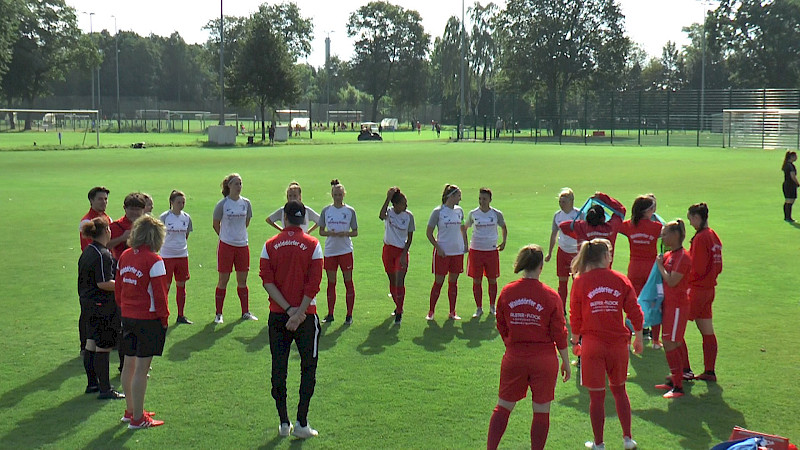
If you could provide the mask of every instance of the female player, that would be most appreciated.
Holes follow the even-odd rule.
[[[219,324],[223,323],[223,306],[231,271],[235,268],[236,272],[237,292],[240,300],[242,315],[241,320],[259,320],[249,310],[249,292],[247,286],[247,278],[249,270],[249,253],[247,228],[252,217],[252,209],[250,201],[241,195],[242,185],[242,177],[236,173],[232,173],[224,178],[221,184],[223,198],[216,204],[213,214],[213,227],[219,238],[217,257],[219,277],[215,293],[216,313],[214,322]]]
[[[144,198],[145,202],[145,206],[143,212],[145,214],[151,214],[154,207],[154,204],[152,196],[147,193],[142,192],[141,194]]]
[[[653,219],[656,209],[656,197],[652,194],[637,196],[632,206],[632,218],[621,223],[620,233],[628,237],[630,248],[630,257],[627,275],[634,287],[637,298],[641,291],[653,267],[657,253],[657,242],[662,230],[662,223]],[[652,345],[654,349],[662,348],[659,340],[660,330],[660,325],[655,325],[652,331]],[[651,330],[645,329],[645,336]]]
[[[463,210],[458,204],[461,199],[461,191],[456,185],[446,184],[442,194],[442,204],[433,210],[428,221],[426,236],[434,248],[432,268],[435,277],[430,296],[430,307],[426,320],[433,320],[434,311],[444,282],[444,277],[448,273],[448,294],[450,310],[449,319],[456,320],[462,319],[456,314],[457,284],[458,276],[463,270],[463,256],[467,248],[467,237]],[[433,235],[434,229],[437,229],[437,237]]]
[[[712,320],[712,304],[714,300],[718,274],[722,273],[722,246],[720,238],[708,225],[708,206],[704,203],[698,203],[689,207],[687,217],[690,223],[697,230],[690,243],[691,269],[689,273],[689,299],[690,307],[689,320],[694,320],[703,337],[704,372],[694,378],[706,381],[716,381],[715,364],[717,353],[717,341],[714,331]],[[684,345],[684,368],[688,368],[688,356]]]
[[[385,270],[388,276],[390,292],[396,306],[394,313],[395,317],[395,324],[401,324],[404,308],[405,287],[404,282],[408,268],[409,258],[409,250],[413,240],[413,234],[415,230],[414,216],[407,208],[407,198],[396,186],[389,189],[384,203],[379,213],[379,217],[384,223],[385,228],[382,258]],[[392,207],[387,207],[391,201]]]
[[[173,190],[169,197],[170,209],[161,214],[159,218],[164,224],[166,229],[166,236],[160,254],[164,261],[166,272],[167,292],[169,292],[171,283],[174,277],[176,286],[176,300],[178,312],[176,324],[190,324],[194,323],[185,317],[184,310],[186,295],[186,281],[190,279],[188,259],[188,248],[187,241],[192,228],[192,221],[190,215],[183,211],[186,201],[185,194],[178,190]]]
[[[687,294],[688,282],[688,275],[691,265],[690,257],[684,250],[682,245],[685,237],[685,226],[683,221],[679,220],[667,223],[661,234],[662,242],[672,250],[656,257],[656,263],[663,280],[664,288],[664,299],[662,304],[663,330],[662,334],[667,362],[670,369],[670,381],[664,384],[657,384],[655,388],[668,390],[663,398],[677,398],[684,395],[683,388],[682,356],[680,348],[683,344],[688,315],[689,303]]]
[[[318,227],[317,221],[318,223],[320,216],[311,208],[306,206],[305,222],[300,226],[308,235]],[[297,201],[302,202],[302,190],[300,184],[294,181],[289,184],[287,188],[286,193],[287,202],[292,201]],[[278,226],[275,222],[282,222],[283,216],[283,207],[282,206],[266,218],[266,223],[280,231],[282,231],[282,227]],[[311,227],[309,229],[309,223],[311,223]]]
[[[626,213],[626,209],[622,203],[602,192],[598,192],[591,198],[601,201],[613,209],[614,212],[610,220],[606,222],[605,211],[601,205],[595,204],[587,211],[585,220],[581,219],[574,221],[567,221],[559,223],[560,231],[576,239],[579,245],[583,242],[593,239],[607,239],[610,243],[612,247],[611,252],[612,260],[616,237]]]
[[[126,410],[122,421],[129,421],[128,427],[132,429],[153,427],[163,425],[164,421],[151,419],[152,414],[144,410],[144,400],[148,381],[147,376],[153,356],[161,356],[164,348],[169,313],[165,279],[166,271],[162,258],[156,253],[162,246],[166,232],[163,223],[149,215],[145,214],[134,223],[129,240],[129,247],[119,259],[115,287],[116,298],[120,305],[122,317],[123,339],[121,344],[125,357],[121,379],[126,396]]]
[[[530,386],[533,403],[533,418],[531,428],[531,449],[544,449],[548,434],[550,403],[554,398],[554,392],[559,370],[555,347],[561,358],[561,374],[564,382],[570,379],[571,373],[567,350],[567,333],[562,303],[557,293],[538,280],[543,267],[543,251],[538,245],[528,245],[520,250],[514,266],[514,273],[523,272],[521,279],[510,283],[503,288],[497,306],[497,328],[506,346],[501,366],[499,397],[490,421],[487,448],[496,449],[503,435],[511,412],[517,402],[525,397]]]
[[[628,347],[630,343],[630,331],[625,324],[624,312],[633,325],[635,332],[634,353],[640,354],[643,348],[642,335],[643,314],[638,304],[631,282],[622,274],[611,269],[612,247],[608,239],[593,239],[582,244],[578,254],[572,263],[572,273],[576,275],[571,293],[570,316],[573,336],[571,342],[575,346],[581,341],[581,384],[590,391],[590,416],[595,439],[586,443],[586,448],[604,449],[603,433],[605,414],[604,406],[606,375],[610,389],[614,397],[617,413],[622,427],[624,449],[636,449],[636,442],[632,440],[630,403],[625,388],[628,364]]]
[[[126,397],[111,387],[109,379],[109,356],[111,349],[115,346],[119,332],[119,319],[116,313],[116,305],[114,297],[114,283],[113,258],[107,247],[111,234],[108,221],[101,216],[82,222],[81,231],[83,239],[88,239],[91,243],[85,247],[78,261],[78,290],[81,307],[85,312],[87,318],[85,324],[87,340],[83,357],[88,382],[85,393],[99,392],[98,399],[120,399]]]
[[[797,159],[797,153],[793,151],[787,151],[784,160],[782,167],[784,174],[783,191],[785,199],[784,208],[784,220],[788,222],[795,222],[792,218],[792,208],[797,196],[797,191],[799,183],[797,176],[797,171],[794,163]]]
[[[558,200],[560,209],[555,212],[553,219],[548,253],[545,257],[544,261],[549,263],[556,240],[558,236],[558,247],[556,265],[556,270],[559,282],[558,289],[558,293],[562,301],[563,308],[566,312],[566,301],[568,297],[568,282],[570,274],[570,266],[573,259],[576,256],[578,247],[576,239],[567,235],[560,231],[559,224],[563,222],[572,222],[576,220],[580,217],[580,211],[574,207],[574,192],[569,188],[563,188],[559,195]]]
[[[355,296],[355,292],[352,275],[354,261],[353,256],[353,246],[351,238],[358,236],[358,227],[356,213],[352,207],[343,203],[346,192],[345,187],[335,178],[331,183],[331,195],[333,203],[323,208],[319,220],[320,236],[326,236],[324,251],[324,267],[327,277],[327,292],[328,312],[323,322],[334,322],[334,310],[336,299],[336,287],[337,269],[341,268],[343,279],[346,289],[346,313],[345,324],[352,324],[352,318]]]
[[[489,287],[488,287],[490,314],[495,314],[495,302],[497,294],[497,279],[499,275],[499,252],[504,249],[507,239],[507,227],[502,212],[490,206],[492,195],[491,189],[483,187],[479,191],[479,207],[472,210],[467,215],[466,228],[475,227],[469,244],[468,263],[468,274],[473,280],[473,293],[477,308],[473,317],[479,317],[483,314],[482,303],[482,279],[485,274]],[[502,231],[502,241],[498,246],[498,226]]]

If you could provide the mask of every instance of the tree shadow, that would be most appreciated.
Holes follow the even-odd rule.
[[[374,355],[379,354],[385,351],[386,347],[396,344],[399,340],[398,334],[400,326],[394,324],[394,317],[390,316],[377,326],[370,331],[365,341],[358,345],[356,349],[360,353],[364,355]]]
[[[491,341],[499,335],[496,326],[496,322],[494,316],[489,314],[485,321],[481,321],[479,316],[462,322],[461,331],[457,337],[467,340],[467,348],[476,348],[480,346],[483,341]]]
[[[338,339],[345,329],[349,327],[349,325],[342,323],[339,327],[334,330],[332,330],[334,326],[333,322],[321,323],[321,330],[319,342],[319,351],[322,351],[330,349],[336,345]]]
[[[63,384],[73,377],[81,375],[85,376],[85,373],[82,362],[82,358],[74,358],[64,362],[50,372],[6,392],[0,398],[0,410],[8,410],[18,404],[28,395],[32,393],[45,391],[56,392],[60,390]]]
[[[257,352],[262,350],[269,345],[269,327],[265,325],[258,334],[252,337],[238,337],[235,339],[245,345],[245,351],[250,352]]]
[[[203,350],[212,347],[216,341],[231,333],[236,326],[243,321],[237,320],[229,325],[222,324],[218,324],[211,322],[193,335],[170,346],[166,357],[171,361],[186,361],[195,352]]]
[[[93,396],[86,396],[82,393],[51,408],[39,410],[29,417],[19,421],[14,429],[4,436],[0,442],[0,448],[38,448],[58,441],[68,436],[78,427],[83,425],[96,411],[103,404]]]
[[[447,348],[446,344],[452,341],[455,337],[457,332],[454,320],[447,319],[441,327],[436,320],[428,321],[428,325],[423,331],[422,336],[415,337],[412,341],[417,345],[424,347],[429,352],[443,351]]]

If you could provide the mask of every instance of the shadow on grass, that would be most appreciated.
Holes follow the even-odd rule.
[[[482,322],[478,316],[462,322],[461,331],[457,337],[467,340],[467,348],[478,348],[482,343],[482,341],[491,341],[500,334],[497,332],[495,317],[489,313],[487,319]]]
[[[85,424],[102,404],[93,396],[86,395],[82,393],[51,408],[37,411],[30,417],[20,420],[14,429],[0,439],[0,448],[39,448],[57,441],[71,434],[74,429]]]
[[[238,337],[235,339],[245,345],[245,351],[250,352],[257,352],[262,350],[269,345],[269,327],[265,325],[258,334],[252,337],[244,338]]]
[[[133,430],[129,430],[126,425],[122,425],[119,421],[101,433],[93,440],[86,444],[85,448],[92,449],[123,448],[127,441],[131,439],[137,431]]]
[[[635,376],[629,376],[627,382],[635,384],[641,387],[642,391],[656,395],[662,395],[665,391],[656,391],[653,386],[664,382],[666,377],[670,373],[663,348],[659,350],[652,349],[649,344],[653,341],[648,341],[641,356],[629,354],[629,365],[635,369]]]
[[[446,344],[450,343],[455,338],[457,331],[454,320],[447,319],[441,327],[436,320],[428,321],[428,326],[424,330],[422,336],[412,338],[414,343],[423,347],[430,352],[442,351],[447,348]]]
[[[22,385],[12,389],[3,394],[0,398],[0,410],[7,410],[17,405],[28,395],[35,392],[47,391],[54,392],[59,391],[63,383],[76,376],[85,376],[85,372],[83,367],[82,358],[78,357],[64,362],[60,365],[49,372]]]
[[[390,316],[380,324],[370,331],[365,341],[358,345],[356,349],[360,353],[364,355],[374,355],[379,354],[385,351],[387,347],[396,344],[399,340],[398,334],[400,326],[394,324],[394,317]]]
[[[319,342],[319,351],[329,350],[336,345],[338,339],[344,331],[346,329],[350,326],[343,323],[334,330],[332,330],[334,326],[332,322],[321,323],[321,332]]]
[[[258,449],[272,449],[280,447],[285,447],[288,443],[288,447],[295,449],[302,448],[305,443],[305,440],[294,437],[283,437],[277,434],[277,430],[275,430],[276,434],[273,438],[262,445]]]
[[[170,346],[167,357],[170,361],[183,361],[189,359],[192,353],[212,347],[215,342],[233,331],[234,327],[241,323],[239,319],[228,325],[211,322],[198,332],[191,336]]]

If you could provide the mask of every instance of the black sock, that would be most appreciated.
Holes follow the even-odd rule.
[[[124,365],[124,359],[125,357],[123,353],[121,345],[120,346],[118,351],[119,359],[119,370],[121,373]]]
[[[98,386],[98,378],[94,368],[94,362],[96,353],[94,351],[84,350],[83,360],[84,366],[87,377],[87,386]]]
[[[94,369],[98,379],[100,390],[102,392],[108,392],[111,388],[109,378],[109,352],[96,352],[94,359]]]
[[[792,209],[793,205],[792,203],[788,203],[787,205],[786,203],[786,217],[787,219],[791,219],[792,217]]]
[[[788,203],[784,203],[783,208],[784,216],[784,220],[785,220],[789,219],[790,215],[789,208],[790,205]]]

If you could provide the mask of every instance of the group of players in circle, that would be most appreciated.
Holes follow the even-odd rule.
[[[588,448],[604,448],[603,439],[605,384],[612,390],[626,449],[637,448],[631,433],[631,408],[625,389],[631,333],[634,353],[643,352],[643,313],[636,299],[655,264],[664,282],[663,323],[651,331],[654,349],[664,348],[671,375],[654,388],[666,390],[665,399],[682,397],[684,380],[716,381],[715,366],[717,344],[711,319],[717,275],[722,271],[721,240],[708,225],[708,207],[704,202],[689,206],[687,219],[696,232],[688,252],[682,247],[686,232],[682,219],[663,224],[656,214],[656,196],[649,194],[636,197],[629,221],[623,203],[599,191],[585,215],[574,206],[574,193],[566,187],[559,195],[547,256],[539,245],[527,245],[519,251],[513,269],[523,277],[503,287],[498,299],[499,252],[505,248],[508,232],[502,212],[490,206],[493,192],[486,187],[479,190],[479,206],[464,216],[459,186],[445,184],[440,205],[431,212],[425,235],[433,247],[432,270],[434,276],[427,319],[431,321],[446,276],[448,281],[449,319],[457,321],[457,281],[468,253],[468,274],[472,279],[477,318],[483,314],[482,277],[487,277],[490,312],[507,349],[502,359],[498,402],[490,419],[487,448],[497,448],[515,403],[533,392],[532,448],[544,448],[549,428],[549,411],[559,371],[557,355],[561,357],[560,373],[564,382],[572,376],[566,348],[569,339],[581,369],[581,384],[590,391],[590,415],[595,438],[585,444]],[[109,190],[99,187],[89,192],[90,210],[81,223],[83,253],[79,264],[80,328],[86,347],[84,358],[91,392],[100,391],[101,398],[123,398],[108,383],[107,355],[114,343],[114,315],[122,318],[120,354],[125,356],[121,376],[128,406],[122,419],[132,428],[162,425],[142,406],[151,357],[162,354],[168,314],[167,296],[173,277],[177,285],[178,323],[192,323],[184,316],[185,282],[189,279],[187,239],[192,230],[191,219],[183,210],[186,198],[179,190],[170,194],[170,208],[157,220],[147,214],[147,195],[133,193],[125,198],[125,216],[113,223],[104,213]],[[303,204],[301,185],[293,181],[286,190],[287,204],[265,219],[281,233],[265,243],[261,257],[261,277],[270,296],[270,346],[273,354],[272,391],[281,420],[279,433],[304,438],[318,435],[307,422],[308,405],[314,389],[319,333],[315,296],[319,289],[323,267],[328,276],[326,322],[334,321],[337,271],[341,269],[346,291],[346,324],[352,323],[355,298],[352,237],[359,235],[355,209],[343,202],[347,191],[338,180],[331,180],[332,203],[318,213]],[[222,198],[213,211],[213,227],[219,236],[215,323],[223,323],[222,309],[231,271],[235,271],[243,320],[259,320],[249,310],[247,279],[250,258],[247,231],[253,211],[249,200],[241,195],[243,178],[234,172],[222,181]],[[385,228],[382,258],[394,307],[395,324],[403,322],[405,287],[415,223],[404,193],[392,186],[378,214]],[[292,428],[286,415],[286,362],[292,339],[296,341],[301,354],[301,387],[297,421]],[[694,320],[703,337],[704,371],[696,377],[691,370],[684,336],[687,320]],[[303,250],[304,265],[296,274],[281,274],[275,258],[288,258],[277,250],[293,245]],[[630,259],[627,276],[611,269],[617,233],[629,237]],[[539,281],[545,262],[549,262],[557,241],[556,265],[559,284],[557,292]],[[307,235],[317,229],[326,238],[323,257],[317,240]],[[657,239],[671,251],[658,254]],[[571,337],[566,327],[568,296]],[[114,246],[127,244],[132,248],[123,252]],[[290,284],[297,293],[284,292]],[[571,295],[567,286],[574,279]],[[471,240],[466,231],[473,226]],[[602,205],[611,211],[610,219]]]

